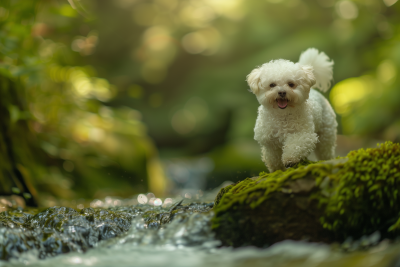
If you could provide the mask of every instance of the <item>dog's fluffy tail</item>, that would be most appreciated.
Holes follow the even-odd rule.
[[[333,77],[333,66],[334,62],[330,60],[328,56],[324,52],[320,52],[314,48],[310,48],[303,52],[300,56],[299,63],[302,65],[311,65],[313,68],[313,72],[316,79],[316,83],[315,87],[319,89],[320,91],[324,92],[328,91],[331,85],[331,81]]]

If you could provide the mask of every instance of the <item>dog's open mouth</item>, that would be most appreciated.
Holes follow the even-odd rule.
[[[288,99],[277,99],[278,107],[281,109],[285,109],[288,105],[288,101],[289,103]]]

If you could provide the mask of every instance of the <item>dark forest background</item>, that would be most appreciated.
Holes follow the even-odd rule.
[[[157,196],[165,196],[186,188],[206,190],[217,186],[226,180],[237,181],[266,170],[260,159],[259,147],[252,138],[258,103],[249,90],[244,78],[254,67],[272,59],[281,58],[297,61],[301,52],[312,46],[322,51],[335,61],[333,89],[326,94],[338,115],[339,126],[338,155],[344,155],[350,150],[374,145],[381,140],[400,141],[400,81],[397,76],[400,65],[400,4],[395,0],[268,0],[263,1],[225,0],[31,0],[2,0],[0,5],[0,190],[2,194],[18,194],[33,203],[33,199],[43,205],[50,205],[58,199],[99,198],[110,196],[126,197],[142,192],[152,192]]]

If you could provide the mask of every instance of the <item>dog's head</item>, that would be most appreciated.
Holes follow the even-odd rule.
[[[270,107],[284,109],[288,107],[294,107],[301,104],[307,100],[309,96],[310,89],[316,82],[312,66],[302,65],[286,60],[281,59],[268,62],[253,70],[246,78],[251,90],[256,96],[260,104],[266,107]]]

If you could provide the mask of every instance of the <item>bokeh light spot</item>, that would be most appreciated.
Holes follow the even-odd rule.
[[[139,194],[137,198],[137,199],[140,205],[141,204],[146,204],[148,200],[147,196],[143,194]]]
[[[79,36],[74,39],[71,44],[71,49],[76,52],[80,52],[81,55],[85,56],[93,54],[93,53],[98,42],[98,38],[96,33],[92,32],[86,37]]]
[[[244,15],[245,9],[243,8],[243,4],[241,4],[245,1],[239,0],[205,0],[207,4],[211,6],[215,11],[217,13],[225,16],[229,18],[234,20],[238,20],[242,18]]]
[[[351,1],[345,0],[337,2],[336,7],[336,11],[341,18],[346,19],[350,19],[348,20],[354,19],[358,17],[358,8],[356,4]]]
[[[167,198],[164,200],[164,204],[162,205],[164,208],[172,205],[173,201],[172,198]]]
[[[384,4],[389,7],[390,6],[394,5],[398,0],[383,0]]]
[[[182,44],[185,50],[189,53],[194,54],[198,54],[204,51],[207,47],[207,41],[203,35],[197,32],[193,32],[184,36],[182,40]]]
[[[396,76],[396,67],[394,63],[390,60],[383,60],[385,61],[381,62],[377,69],[377,76],[379,80],[385,83],[389,83],[393,81]]]
[[[166,28],[162,27],[155,26],[148,29],[147,29],[143,35],[143,37],[150,49],[157,51],[163,50],[164,49],[169,45],[171,37],[169,36],[169,32]]]
[[[70,4],[64,4],[59,10],[59,11],[62,16],[69,17],[75,17],[77,14],[76,10],[73,9]]]
[[[349,113],[351,110],[351,104],[364,98],[368,94],[370,90],[367,83],[360,77],[356,78],[350,78],[342,81],[335,85],[332,89],[330,93],[330,99],[336,112],[341,115]]]
[[[162,204],[162,200],[160,198],[156,198],[158,199],[155,199],[153,204],[155,205],[153,206],[161,206]]]
[[[220,32],[216,28],[212,27],[209,27],[190,33],[186,35],[182,38],[182,45],[187,52],[193,54],[201,54],[209,56],[215,54],[218,50],[220,46],[222,38]]]
[[[104,130],[99,128],[93,127],[92,129],[91,127],[89,134],[89,138],[93,141],[97,142],[101,142],[104,138],[105,137],[105,133]]]
[[[154,205],[154,203],[156,199],[156,198],[153,197],[149,199],[148,204],[150,205]]]

